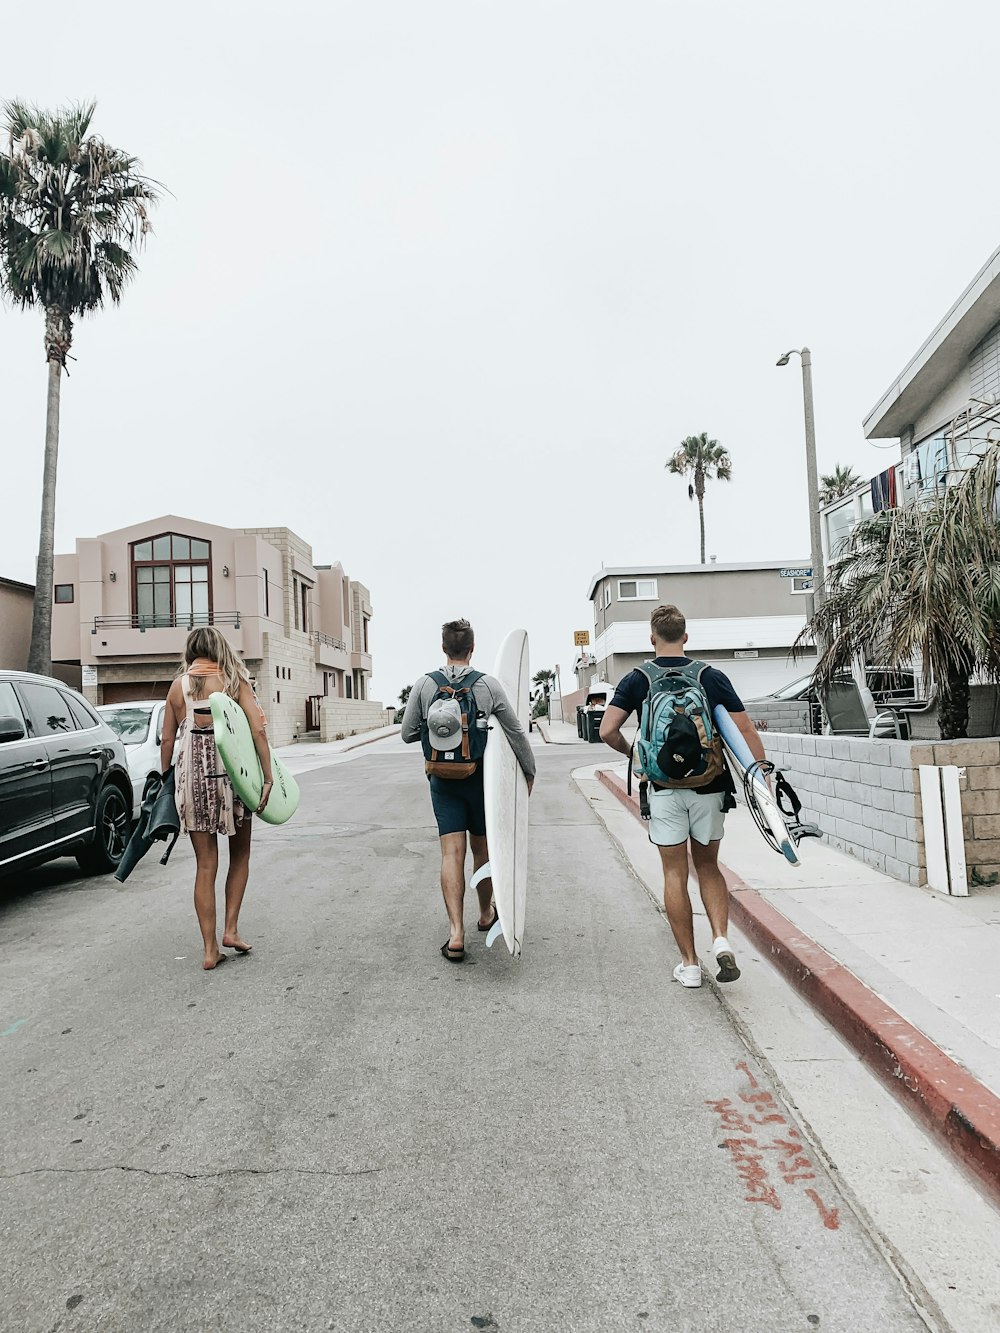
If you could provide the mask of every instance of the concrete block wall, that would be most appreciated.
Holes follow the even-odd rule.
[[[954,764],[966,770],[960,777],[967,871],[971,883],[1000,879],[1000,739],[976,739],[948,742],[936,741],[933,746],[934,764]]]
[[[263,655],[256,676],[257,694],[268,720],[268,738],[273,747],[289,744],[306,731],[306,699],[317,693],[314,645],[310,637],[304,633],[294,631],[288,636],[269,634],[263,636]]]
[[[749,716],[759,730],[776,731],[794,734],[806,734],[810,733],[809,708],[808,702],[796,700],[767,699],[754,702],[746,702],[746,708]]]
[[[320,741],[326,742],[377,729],[389,725],[389,713],[379,701],[344,699],[332,696],[322,702],[320,710]]]
[[[918,769],[922,764],[953,765],[965,770],[960,776],[966,857],[971,882],[1000,877],[1000,739],[970,739],[936,743],[775,733],[768,729],[762,737],[767,755],[784,772],[803,802],[803,816],[820,824],[829,842],[890,875],[918,886],[927,883]]]
[[[934,762],[931,746],[904,742],[779,733],[768,730],[762,737],[767,757],[781,769],[797,792],[803,805],[803,818],[819,823],[830,843],[896,879],[916,885],[926,883],[926,863],[916,769],[917,764]]]

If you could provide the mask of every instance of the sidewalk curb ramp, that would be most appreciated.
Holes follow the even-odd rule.
[[[896,1097],[986,1185],[995,1203],[1000,1203],[1000,1099],[939,1048],[759,894],[720,862],[730,893],[731,917],[864,1061]],[[628,795],[623,777],[604,768],[596,772],[597,779],[639,819],[638,795]]]

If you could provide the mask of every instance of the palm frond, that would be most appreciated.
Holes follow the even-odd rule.
[[[9,142],[6,152],[0,150],[0,294],[18,304],[61,308],[70,318],[98,308],[108,300],[117,302],[136,269],[135,255],[151,229],[149,210],[159,199],[162,187],[143,174],[137,159],[90,133],[96,104],[84,103],[49,113],[17,100],[3,104],[3,124]]]
[[[821,687],[856,660],[892,666],[917,658],[939,682],[953,682],[977,670],[989,679],[1000,680],[1000,528],[997,516],[997,488],[1000,445],[993,445],[959,483],[927,507],[913,505],[884,511],[856,526],[843,552],[827,571],[826,599],[795,643],[796,650],[817,641],[827,645],[815,669]]]
[[[664,466],[674,475],[700,474],[703,479],[731,480],[732,464],[728,451],[719,442],[708,437],[706,431],[699,435],[686,437]]]

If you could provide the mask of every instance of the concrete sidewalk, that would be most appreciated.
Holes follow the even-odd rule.
[[[791,867],[767,846],[742,805],[728,819],[721,855],[730,885],[732,918],[891,1088],[1000,1198],[1000,975],[1000,886],[977,890],[963,900],[901,883],[816,840],[802,844],[800,867]],[[637,797],[625,793],[625,764],[604,765],[596,776],[638,817]]]
[[[537,718],[534,723],[546,743],[565,745],[572,744],[591,749],[591,743],[583,741],[579,736],[574,724],[558,721],[549,721],[543,718]],[[603,747],[594,747],[594,753],[599,753]]]
[[[344,738],[340,741],[322,742],[317,741],[299,742],[280,747],[274,751],[292,774],[301,774],[336,763],[339,757],[359,748],[399,734],[401,725],[395,724]]]

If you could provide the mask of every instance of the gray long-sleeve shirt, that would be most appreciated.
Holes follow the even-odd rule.
[[[533,752],[526,732],[500,683],[496,678],[484,674],[472,687],[473,699],[479,712],[496,719],[503,729],[526,777],[534,778],[536,769]],[[406,744],[420,740],[421,728],[438,687],[428,674],[415,681],[408,698],[401,725],[401,738]]]

